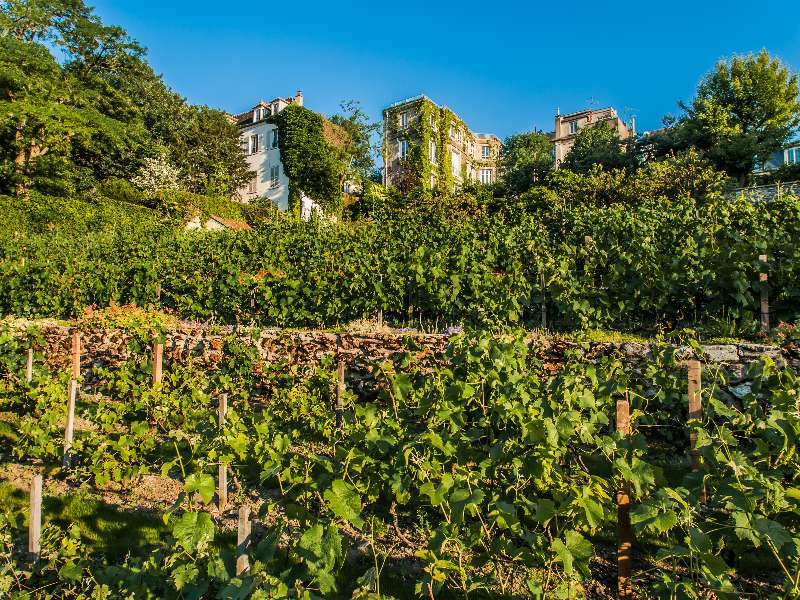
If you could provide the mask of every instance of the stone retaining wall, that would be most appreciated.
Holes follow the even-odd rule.
[[[240,331],[235,334],[242,339],[253,339],[264,361],[278,365],[315,367],[327,356],[337,355],[346,361],[349,372],[367,374],[372,364],[389,360],[408,350],[414,351],[423,364],[433,365],[441,359],[449,338],[440,334],[424,334],[404,332],[369,333],[306,331],[268,329],[260,332]],[[617,354],[631,364],[639,363],[651,355],[653,347],[649,344],[637,343],[592,342],[579,344],[558,338],[531,335],[529,342],[532,350],[550,370],[557,370],[568,350],[582,346],[588,359]],[[189,356],[195,356],[210,369],[221,359],[224,340],[233,332],[229,329],[197,325],[180,325],[166,334],[164,360],[184,360]],[[113,366],[127,359],[131,334],[123,330],[82,331],[82,370],[91,378],[89,369],[93,366]],[[744,343],[739,344],[703,346],[705,363],[722,365],[739,374],[746,365],[765,355],[800,370],[800,356],[792,356],[773,346]],[[50,369],[69,369],[72,328],[45,322],[37,322],[46,340],[45,359]],[[685,359],[692,357],[689,348],[677,348],[678,358]],[[24,332],[26,324],[17,323],[20,333]]]

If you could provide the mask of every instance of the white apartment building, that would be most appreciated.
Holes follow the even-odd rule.
[[[239,191],[239,196],[242,201],[249,202],[258,198],[265,197],[275,203],[280,210],[287,211],[289,206],[289,180],[284,171],[280,155],[277,125],[267,122],[267,118],[279,112],[290,104],[303,105],[303,94],[299,89],[293,98],[276,98],[269,102],[261,101],[248,111],[232,117],[240,130],[241,145],[250,169],[256,173],[255,177]]]

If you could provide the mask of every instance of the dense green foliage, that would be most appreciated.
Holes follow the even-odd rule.
[[[529,190],[543,179],[553,166],[553,145],[548,134],[535,131],[510,136],[504,140],[499,162],[499,168],[505,194],[516,195]]]
[[[592,126],[586,126],[578,132],[573,146],[563,161],[562,166],[567,169],[577,172],[585,172],[589,170],[595,165],[600,165],[607,169],[618,169],[633,166],[632,160],[635,154],[628,151],[630,147],[630,140],[621,140],[616,130],[605,121]]]
[[[338,140],[333,137],[335,133],[331,124],[326,122],[323,116],[299,105],[290,105],[269,119],[278,125],[281,159],[284,170],[290,181],[290,205],[296,206],[302,192],[315,200],[327,214],[337,214],[341,211],[342,195],[342,186],[346,172],[346,164],[339,157],[337,151]]]
[[[253,220],[255,231],[191,235],[163,220],[159,212],[138,211],[129,215],[100,201],[84,216],[77,202],[73,211],[65,211],[57,199],[38,197],[25,204],[6,197],[2,202],[5,225],[0,236],[0,313],[24,316],[76,316],[88,305],[132,304],[151,306],[159,284],[163,304],[184,318],[285,326],[329,326],[375,316],[381,309],[388,322],[405,322],[539,325],[544,301],[550,328],[611,327],[630,330],[661,330],[724,316],[747,324],[758,315],[760,291],[758,255],[769,254],[769,287],[773,320],[796,321],[800,312],[798,274],[800,239],[800,202],[792,196],[767,204],[718,197],[719,177],[686,157],[659,163],[631,175],[596,170],[584,176],[560,170],[548,177],[550,187],[536,188],[514,202],[488,200],[465,212],[455,206],[422,205],[391,208],[377,204],[367,220],[348,223],[302,222],[284,214]]]
[[[82,1],[15,0],[0,3],[0,192],[25,196],[32,189],[66,196],[89,189],[108,178],[132,179],[149,157],[166,156],[179,175],[179,188],[191,192],[231,196],[251,177],[240,148],[238,130],[221,111],[190,105],[163,83],[146,62],[144,50],[119,27],[105,25]]]
[[[92,592],[101,597],[333,598],[428,597],[527,598],[584,596],[616,528],[615,491],[629,482],[636,544],[638,597],[735,598],[757,591],[787,598],[800,594],[800,496],[797,445],[800,428],[798,376],[763,360],[749,367],[746,390],[718,371],[705,376],[703,418],[686,423],[686,375],[668,346],[633,371],[612,356],[592,363],[577,349],[558,373],[545,369],[520,336],[497,339],[485,335],[453,338],[441,368],[422,368],[413,345],[393,363],[373,365],[378,391],[363,398],[346,393],[342,425],[338,428],[332,411],[333,363],[307,373],[261,363],[253,346],[228,338],[219,346],[223,357],[210,377],[191,363],[169,363],[163,384],[151,385],[146,339],[134,338],[130,360],[114,369],[94,368],[101,395],[81,402],[81,418],[96,425],[77,432],[72,478],[100,486],[111,480],[134,486],[142,473],[160,471],[183,480],[184,492],[166,515],[173,535],[153,548],[139,548],[111,563],[81,544],[77,529],[68,536],[46,527],[43,561],[26,570],[13,542],[23,536],[12,514],[0,522],[0,590],[14,594],[45,585],[53,598]],[[22,378],[25,343],[4,331],[0,333],[0,407],[15,417],[17,426],[0,439],[0,454],[53,469],[59,461],[65,382],[38,366],[30,386]],[[214,513],[204,507],[213,501],[216,468],[226,463],[241,486],[266,498],[258,516],[263,525],[250,547],[251,571],[234,578],[231,544],[218,539]],[[630,397],[633,432],[625,438],[613,426],[617,400]],[[228,392],[231,411],[223,431],[217,429],[215,393]],[[689,428],[697,434],[700,466],[692,472],[687,440]],[[413,558],[399,564],[384,559],[400,546]],[[234,501],[253,497],[241,492]]]

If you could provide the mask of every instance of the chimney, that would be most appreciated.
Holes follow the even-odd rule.
[[[303,94],[301,90],[297,90],[297,91],[294,98],[294,104],[301,106],[303,106]]]

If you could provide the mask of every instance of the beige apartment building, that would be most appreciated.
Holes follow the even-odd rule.
[[[497,164],[502,143],[498,137],[492,134],[476,133],[470,130],[460,117],[447,107],[438,105],[426,96],[421,95],[392,104],[383,111],[383,158],[384,162],[383,179],[385,185],[407,190],[414,189],[455,192],[471,181],[492,184],[498,179]]]
[[[581,129],[602,123],[606,123],[614,129],[621,140],[635,136],[635,122],[633,117],[628,125],[618,116],[613,106],[601,109],[589,109],[565,115],[557,114],[555,118],[555,129],[552,135],[554,146],[555,167],[558,168],[574,144],[576,136]]]

